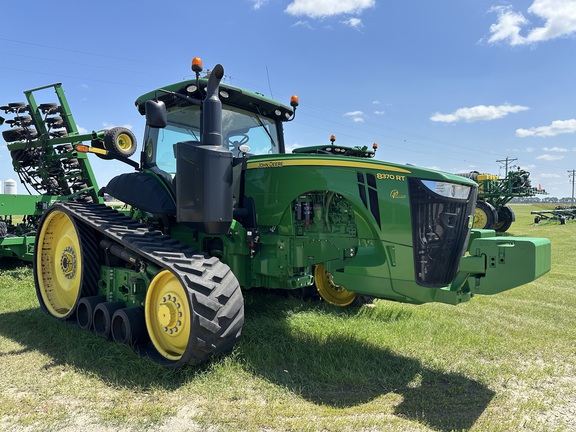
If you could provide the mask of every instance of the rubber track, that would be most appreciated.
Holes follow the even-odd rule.
[[[215,257],[207,257],[174,239],[114,210],[106,205],[68,201],[55,204],[77,220],[139,255],[146,262],[151,262],[164,269],[171,271],[186,289],[190,300],[192,317],[191,330],[188,347],[180,360],[174,362],[161,358],[154,358],[158,362],[168,366],[180,366],[184,364],[201,364],[214,355],[230,350],[239,338],[244,320],[244,310],[242,294],[237,280],[228,266]]]

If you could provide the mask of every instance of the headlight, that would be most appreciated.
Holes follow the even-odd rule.
[[[443,182],[427,180],[423,180],[422,183],[428,188],[432,191],[439,195],[449,198],[460,199],[468,199],[471,190],[470,186],[454,183]]]

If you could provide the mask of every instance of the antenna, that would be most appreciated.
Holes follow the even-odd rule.
[[[274,98],[270,82],[269,71],[268,72],[268,68],[266,65],[266,70],[268,83],[270,94],[272,99],[274,99]]]

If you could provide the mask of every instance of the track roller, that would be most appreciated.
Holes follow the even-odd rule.
[[[124,302],[120,301],[114,301],[112,302],[106,302],[98,304],[94,309],[93,318],[93,328],[96,333],[103,336],[107,338],[111,336],[112,318],[114,313],[125,306]]]
[[[91,296],[89,297],[85,297],[80,299],[78,303],[77,310],[77,322],[79,326],[84,329],[92,329],[94,311],[97,305],[98,305],[106,301],[104,296]]]
[[[132,346],[138,345],[148,340],[148,335],[146,329],[144,310],[142,307],[136,307],[132,308],[125,308],[117,310],[112,317],[112,321],[111,332],[112,338],[115,342],[125,344]]]

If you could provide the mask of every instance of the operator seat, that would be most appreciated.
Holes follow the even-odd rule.
[[[104,192],[125,203],[142,210],[155,215],[176,215],[176,205],[173,197],[160,180],[149,174],[138,172],[132,172],[119,175],[111,179],[104,189]]]

